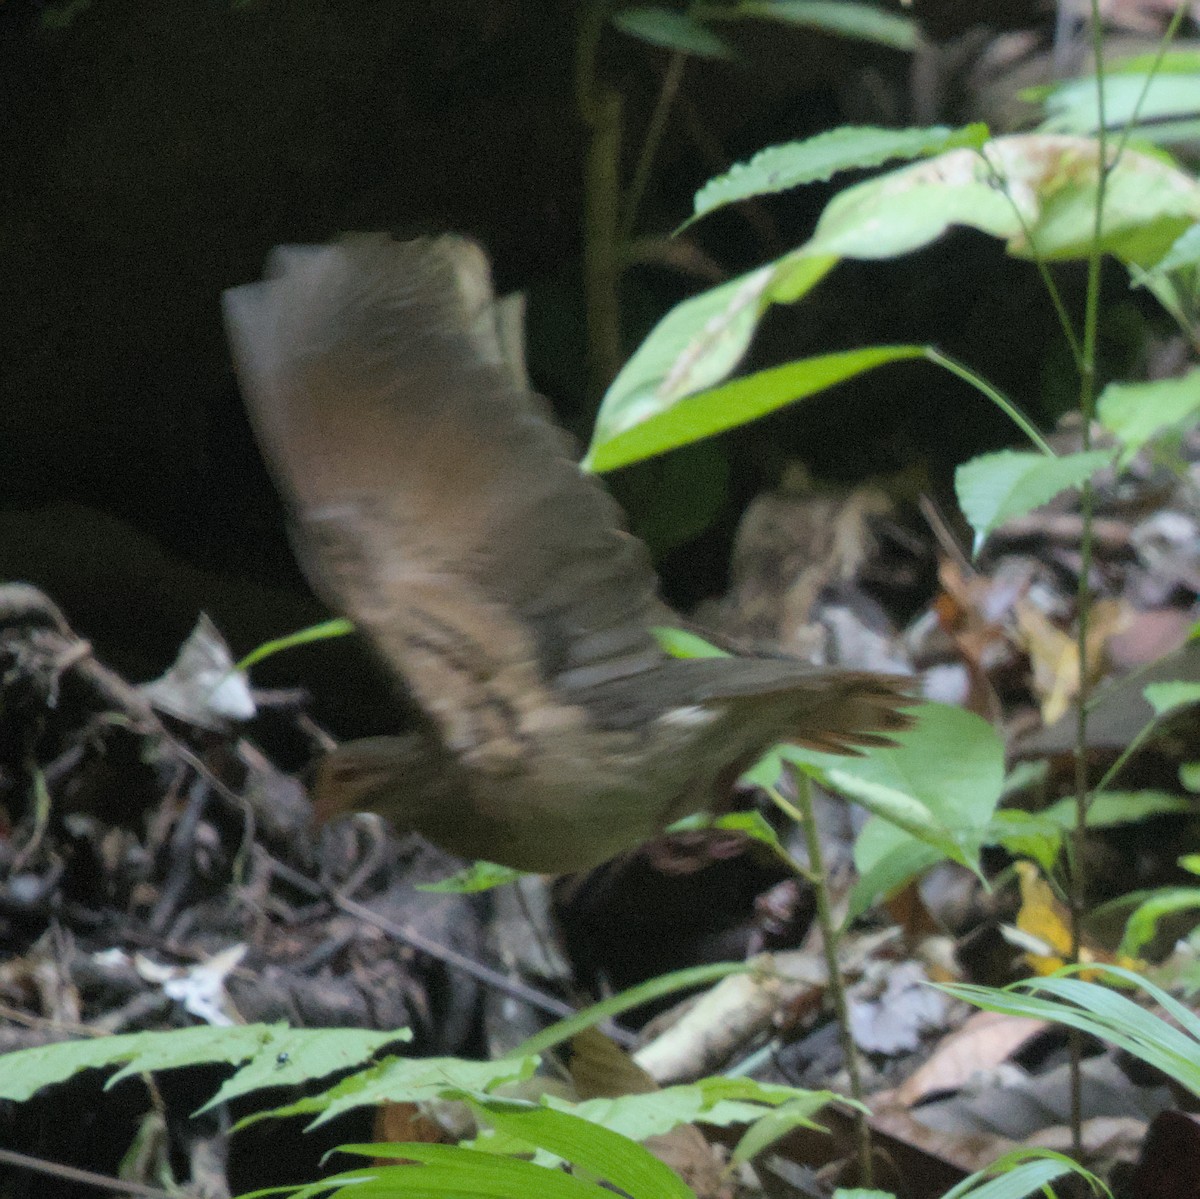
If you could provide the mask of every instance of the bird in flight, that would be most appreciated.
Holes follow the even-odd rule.
[[[227,291],[223,304],[238,375],[262,451],[290,511],[298,555],[312,586],[331,607],[349,617],[415,700],[420,718],[401,734],[347,742],[330,753],[317,772],[317,811],[375,810],[461,856],[549,874],[589,868],[656,835],[679,817],[722,807],[740,773],[780,740],[838,753],[881,743],[906,724],[907,681],[895,676],[821,669],[784,657],[678,659],[663,651],[652,630],[679,622],[661,600],[647,548],[625,530],[621,510],[598,479],[579,470],[568,438],[524,378],[519,310],[494,298],[487,259],[475,243],[453,235],[399,243],[385,235],[356,235],[325,246],[276,248],[263,281]]]

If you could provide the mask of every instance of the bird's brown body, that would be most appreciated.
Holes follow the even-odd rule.
[[[301,559],[316,590],[355,621],[411,692],[425,718],[405,735],[347,743],[328,757],[319,774],[318,804],[327,812],[370,807],[461,855],[544,872],[587,868],[652,836],[676,818],[721,804],[741,769],[772,744],[783,739],[836,751],[874,743],[903,724],[904,681],[865,673],[827,672],[781,658],[677,660],[660,649],[651,629],[675,619],[660,601],[646,549],[623,529],[619,509],[597,480],[580,472],[562,435],[525,382],[516,310],[494,302],[486,259],[474,244],[452,236],[401,244],[372,234],[324,247],[277,249],[266,281],[226,293],[226,314],[243,387],[262,448],[292,509]]]

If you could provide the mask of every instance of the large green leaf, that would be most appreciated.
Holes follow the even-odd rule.
[[[383,1046],[411,1039],[408,1030],[385,1032],[355,1029],[293,1029],[284,1024],[226,1027],[199,1026],[167,1031],[148,1031],[45,1045],[0,1056],[0,1099],[25,1100],[41,1087],[65,1080],[84,1069],[123,1066],[107,1083],[108,1087],[131,1075],[203,1064],[246,1064],[223,1086],[213,1102],[267,1086],[291,1086],[363,1063]]]
[[[726,377],[745,353],[762,312],[773,302],[792,302],[808,292],[836,264],[834,259],[790,255],[676,305],[657,325],[611,384],[599,411],[591,445],[583,463],[586,469],[608,469],[598,464],[610,442],[647,421],[658,417],[677,401],[709,387]]]
[[[1073,1174],[1084,1180],[1092,1191],[1112,1196],[1107,1186],[1095,1175],[1065,1155],[1048,1149],[1022,1147],[1003,1155],[983,1170],[978,1171],[944,1194],[943,1199],[1027,1199],[1037,1193],[1044,1195],[1053,1194],[1048,1188],[1050,1183],[1063,1176]]]
[[[728,46],[711,30],[699,21],[683,12],[658,6],[642,6],[621,10],[613,16],[613,24],[624,33],[654,45],[707,58],[728,58],[731,53]]]
[[[636,1142],[593,1122],[544,1106],[496,1100],[471,1102],[478,1113],[501,1132],[520,1139],[556,1155],[613,1184],[635,1199],[695,1199],[693,1192],[675,1173]]]
[[[955,486],[961,510],[976,534],[976,551],[988,534],[1007,521],[1047,502],[1061,491],[1078,486],[1112,460],[1110,451],[1090,451],[1056,457],[1032,452],[1002,451],[981,456],[959,466],[955,478]]]
[[[1148,980],[1124,968],[1096,963],[1081,967],[1066,967],[1050,977],[1025,980],[1002,990],[966,984],[944,984],[942,990],[986,1010],[1058,1022],[1083,1031],[1120,1048],[1161,1071],[1200,1097],[1200,1018]],[[1074,977],[1081,970],[1110,977],[1115,981],[1143,989],[1177,1023],[1177,1027],[1110,988]]]
[[[1121,461],[1126,464],[1148,441],[1164,432],[1195,419],[1200,412],[1200,367],[1181,377],[1127,384],[1112,383],[1105,388],[1098,399],[1097,414],[1102,424],[1116,436],[1122,447]]]
[[[1006,240],[1010,253],[1027,256],[1035,248],[1045,258],[1083,257],[1091,250],[1100,177],[1097,142],[1090,138],[1027,134],[994,139],[977,149],[957,148],[841,191],[828,205],[811,240],[799,250],[680,304],[663,318],[620,373],[604,398],[584,466],[596,470],[612,469],[739,425],[886,362],[933,354],[916,346],[882,347],[825,355],[775,368],[718,387],[740,361],[765,310],[772,304],[794,302],[809,292],[840,258],[885,259],[920,248],[955,226],[970,226]],[[1127,148],[1107,171],[1102,247],[1133,267],[1153,266],[1200,217],[1200,185],[1160,157]],[[741,185],[728,178],[713,184],[715,196],[736,195]],[[771,172],[747,169],[753,177],[746,186],[758,187]]]
[[[1004,742],[986,720],[960,708],[941,703],[924,703],[909,710],[915,721],[911,727],[890,735],[896,745],[876,749],[854,758],[796,749],[789,749],[788,757],[815,767],[830,779],[856,779],[876,783],[917,799],[946,829],[984,827],[1001,795],[1004,781]]]
[[[961,146],[981,146],[987,137],[987,126],[977,124],[958,129],[943,127],[897,129],[845,126],[800,141],[769,147],[706,183],[695,196],[694,213],[698,217],[728,204],[756,196],[771,194],[812,182],[827,180],[840,171],[876,167],[891,159],[923,157]]]
[[[1109,129],[1127,126],[1137,110],[1140,137],[1162,142],[1179,140],[1181,128],[1175,119],[1200,117],[1200,72],[1160,72],[1152,78],[1144,71],[1106,75],[1104,83],[1104,113]],[[1049,133],[1092,134],[1100,128],[1097,79],[1093,76],[1070,80],[1054,87],[1046,98],[1046,118],[1041,128]]]
[[[314,1127],[356,1108],[386,1102],[427,1102],[463,1092],[482,1094],[502,1085],[523,1081],[531,1077],[538,1063],[537,1057],[511,1055],[494,1062],[483,1062],[454,1058],[390,1058],[344,1079],[329,1090],[268,1111],[256,1112],[240,1121],[238,1128],[268,1117],[315,1116],[310,1127]]]
[[[851,0],[742,0],[733,11],[737,14],[776,20],[857,39],[870,41],[901,50],[913,50],[916,45],[916,28],[911,18],[885,10],[873,4],[856,3]]]
[[[1142,692],[1155,711],[1156,715],[1161,716],[1180,708],[1187,707],[1200,703],[1200,683],[1189,681],[1168,681],[1147,685]]]
[[[832,789],[867,808],[874,818],[865,825],[855,847],[855,863],[864,880],[853,902],[858,911],[924,870],[941,856],[977,868],[978,852],[1004,787],[1003,742],[993,728],[978,716],[947,704],[926,704],[914,709],[915,725],[894,735],[895,746],[872,750],[856,759],[782,746],[779,752]]]
[[[601,472],[640,460],[741,425],[886,363],[925,357],[924,346],[886,346],[865,348],[803,359],[737,379],[714,388],[652,407],[636,396],[622,414],[606,401],[598,418],[595,436],[584,466]],[[630,411],[638,413],[638,422],[613,433],[609,428],[626,422]]]
[[[391,1143],[341,1146],[340,1151],[375,1158],[402,1158],[406,1165],[373,1165],[343,1172],[299,1188],[275,1188],[240,1197],[250,1199],[269,1194],[289,1193],[293,1199],[314,1199],[318,1196],[353,1199],[526,1199],[531,1196],[547,1199],[603,1199],[613,1193],[600,1185],[552,1167],[518,1159],[499,1157],[458,1146],[421,1143]],[[691,1196],[691,1191],[675,1192],[681,1199]],[[652,1193],[644,1192],[637,1199],[651,1199]]]
[[[1035,248],[1045,259],[1085,257],[1091,247],[1100,174],[1098,142],[1092,138],[1042,134],[1022,134],[993,139],[979,150],[957,149],[872,179],[840,193],[828,205],[806,252],[865,259],[887,258],[919,248],[954,226],[972,227],[1006,240],[1010,253],[1025,257]],[[1126,149],[1107,173],[1101,247],[1126,262],[1148,267],[1161,259],[1183,231],[1200,218],[1200,184],[1157,155]]]

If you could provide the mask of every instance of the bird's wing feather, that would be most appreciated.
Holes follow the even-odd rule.
[[[496,717],[495,696],[528,693],[532,711],[547,708],[547,689],[631,674],[663,657],[648,629],[663,618],[646,547],[623,530],[620,509],[597,481],[579,471],[564,435],[545,418],[543,400],[521,385],[524,369],[513,348],[515,309],[496,309],[486,259],[476,245],[455,236],[404,243],[368,234],[323,247],[277,249],[265,281],[226,292],[225,311],[240,377],[261,444],[294,513],[306,571],[327,602],[350,615],[406,680],[453,746],[500,744],[480,729],[464,730],[461,722]]]
[[[599,726],[616,729],[634,727],[663,713],[696,705],[715,704],[761,728],[765,738],[783,740],[831,752],[851,752],[856,748],[891,743],[890,735],[912,723],[904,710],[913,705],[913,681],[906,676],[823,669],[783,657],[681,659],[662,664],[656,669],[652,710],[631,680],[617,679],[590,690],[590,710]]]

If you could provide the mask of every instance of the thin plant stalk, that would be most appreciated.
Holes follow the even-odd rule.
[[[1183,19],[1192,8],[1188,0],[1178,0],[1167,29],[1160,41],[1140,92],[1127,121],[1119,134],[1114,159],[1114,164],[1121,156],[1130,137],[1136,130],[1142,108],[1154,80],[1159,73],[1162,63],[1171,44],[1175,39]],[[1099,113],[1103,119],[1103,108]]]
[[[609,16],[609,0],[592,0],[582,9],[576,49],[576,105],[589,134],[585,166],[584,252],[586,319],[590,392],[598,397],[615,375],[621,363],[619,292],[621,257],[619,228],[622,103],[620,92],[601,81],[597,61],[601,37]]]
[[[857,1048],[851,1030],[848,1005],[838,959],[839,930],[833,915],[820,841],[815,821],[812,780],[805,773],[796,770],[797,800],[794,807],[773,789],[769,789],[772,799],[793,817],[798,817],[805,838],[809,867],[803,874],[813,885],[818,926],[820,930],[828,977],[827,988],[838,1025],[840,1042],[848,1074],[851,1097],[860,1105],[863,1101],[863,1087]],[[866,1189],[872,1187],[873,1171],[870,1131],[865,1110],[854,1108],[855,1136],[859,1170],[859,1184]]]
[[[1057,457],[1056,452],[1028,417],[1006,396],[970,368],[944,354],[933,346],[928,346],[923,350],[926,360],[945,369],[973,387],[989,399],[1017,425],[1041,453],[1049,457]]]
[[[1077,653],[1080,666],[1074,762],[1076,825],[1073,835],[1068,878],[1071,921],[1071,962],[1079,962],[1085,899],[1085,883],[1082,868],[1090,802],[1087,763],[1087,730],[1090,681],[1086,671],[1091,601],[1090,578],[1093,555],[1094,489],[1089,479],[1081,486],[1081,562],[1077,593]],[[1109,172],[1103,36],[1099,0],[1089,0],[1098,107],[1098,171],[1092,242],[1088,255],[1086,295],[1080,371],[1080,410],[1082,418],[1082,448],[1085,453],[1091,448],[1091,427],[1094,416],[1096,392],[1096,361],[1102,257],[1101,250],[1105,202]],[[1082,1154],[1082,1035],[1073,1029],[1069,1039],[1072,1149],[1077,1157]]]
[[[636,221],[637,211],[650,179],[657,153],[667,124],[667,120],[679,90],[687,57],[683,51],[674,51],[669,57],[660,91],[647,128],[641,151],[624,203],[624,212],[620,229],[620,239],[623,248],[632,239]]]
[[[988,169],[990,178],[1008,201],[1020,226],[1034,262],[1052,303],[1062,331],[1066,339],[1077,371],[1082,368],[1082,350],[1061,293],[1038,246],[1034,232],[1021,207],[1014,198],[1005,178],[985,152],[982,147],[979,152]]]

